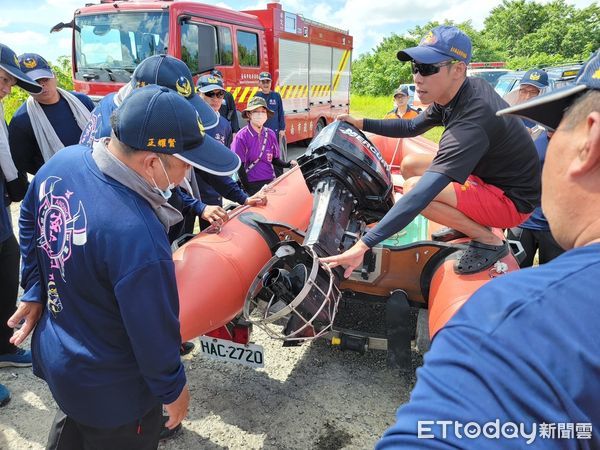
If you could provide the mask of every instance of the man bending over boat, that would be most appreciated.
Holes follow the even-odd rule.
[[[521,121],[511,117],[496,117],[496,111],[508,106],[485,80],[466,77],[466,69],[471,57],[471,43],[469,38],[456,27],[438,26],[430,31],[418,46],[398,52],[398,60],[411,62],[416,91],[423,102],[430,103],[429,107],[417,117],[410,120],[382,120],[358,119],[348,115],[340,115],[337,120],[344,120],[363,130],[386,136],[400,138],[417,136],[436,126],[444,125],[445,129],[436,155],[407,155],[402,162],[401,169],[404,179],[404,195],[380,222],[350,249],[343,254],[322,259],[332,267],[344,265],[346,278],[362,263],[364,252],[405,227],[420,213],[431,220],[452,228],[436,239],[448,240],[465,235],[473,240],[456,263],[455,270],[462,274],[474,273],[488,268],[509,252],[508,244],[491,231],[489,227],[510,228],[524,222],[539,203],[540,191],[540,169],[535,147]]]
[[[598,299],[600,262],[600,52],[596,51],[581,70],[576,83],[499,112],[516,114],[557,130],[549,143],[543,169],[542,206],[555,238],[567,252],[538,268],[517,271],[491,281],[478,290],[436,336],[421,368],[409,403],[398,409],[397,420],[376,446],[377,450],[405,448],[434,449],[536,449],[553,450],[600,449],[600,340],[594,331],[600,321],[600,303]]]

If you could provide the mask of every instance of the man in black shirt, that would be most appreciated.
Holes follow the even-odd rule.
[[[431,105],[416,118],[409,120],[383,120],[357,119],[347,115],[340,115],[337,120],[344,120],[363,130],[391,137],[412,137],[423,133],[435,126],[443,125],[445,129],[441,139],[437,155],[408,155],[403,160],[401,169],[405,180],[404,195],[386,216],[353,247],[341,255],[323,259],[332,267],[344,265],[346,277],[362,263],[364,253],[371,247],[404,228],[419,212],[431,220],[452,228],[453,236],[465,235],[472,239],[467,249],[460,257],[455,267],[456,272],[464,274],[478,272],[491,266],[509,252],[507,243],[491,231],[489,227],[508,228],[516,226],[525,220],[540,202],[540,167],[534,144],[520,121],[514,118],[498,117],[494,114],[507,105],[485,80],[466,78],[466,69],[471,57],[471,43],[469,38],[455,27],[439,26],[430,31],[418,46],[398,52],[400,61],[410,61],[417,92],[422,101]]]

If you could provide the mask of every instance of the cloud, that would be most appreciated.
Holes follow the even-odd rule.
[[[26,52],[28,47],[33,46],[47,45],[49,40],[47,35],[37,32],[32,31],[10,32],[4,32],[0,31],[0,41],[11,48],[18,54]]]

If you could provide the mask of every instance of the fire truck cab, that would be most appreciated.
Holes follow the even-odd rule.
[[[129,80],[138,63],[149,56],[166,53],[182,59],[196,77],[216,67],[223,73],[225,86],[235,99],[239,111],[243,110],[247,102],[258,90],[258,74],[263,71],[269,71],[273,78],[272,88],[281,94],[286,115],[287,141],[293,142],[310,138],[339,114],[348,112],[352,37],[346,31],[308,20],[297,14],[285,12],[278,2],[269,3],[264,10],[238,11],[190,1],[148,0],[101,0],[100,4],[89,4],[75,11],[73,23],[56,27],[55,31],[65,27],[73,27],[73,77],[75,89],[97,99],[118,89]]]

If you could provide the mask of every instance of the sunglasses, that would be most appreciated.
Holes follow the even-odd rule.
[[[459,61],[451,60],[453,61],[448,61],[440,63],[429,64],[423,63],[418,63],[411,61],[412,74],[416,74],[418,73],[424,76],[430,76],[436,74],[440,71],[441,67],[442,67],[451,65]]]
[[[225,92],[223,91],[210,91],[212,92],[207,92],[203,94],[211,98],[215,97],[220,98],[224,98]]]

